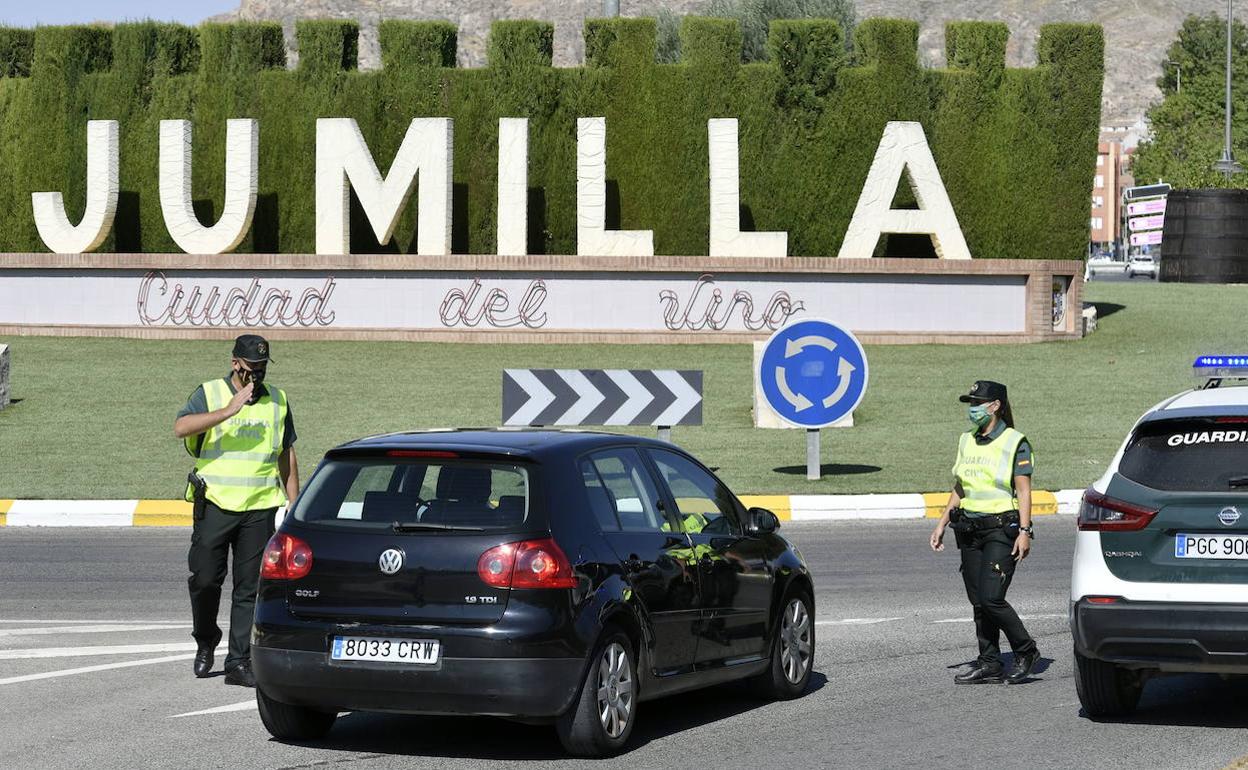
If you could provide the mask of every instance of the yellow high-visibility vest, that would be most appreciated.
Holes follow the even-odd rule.
[[[1019,505],[1013,484],[1016,453],[1025,436],[1021,432],[1009,427],[989,443],[981,445],[975,439],[975,431],[968,431],[961,436],[953,472],[960,482],[964,493],[961,506],[968,513],[985,515],[1002,513],[1018,509]]]
[[[281,452],[287,409],[286,395],[280,389],[265,385],[267,393],[254,404],[246,405],[235,415],[202,434],[185,437],[187,451],[197,458],[195,469],[207,484],[206,498],[221,508],[230,511],[247,511],[279,507],[288,501],[280,478],[278,459]],[[233,395],[224,378],[203,383],[208,412],[226,407]],[[188,483],[186,499],[192,501],[193,491]]]

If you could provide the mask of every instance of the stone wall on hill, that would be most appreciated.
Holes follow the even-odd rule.
[[[1174,39],[1183,19],[1189,14],[1225,13],[1224,0],[978,0],[857,0],[858,18],[887,16],[917,19],[921,26],[920,52],[925,64],[939,66],[944,60],[944,24],[949,21],[984,20],[1005,22],[1013,32],[1008,52],[1010,66],[1034,66],[1039,26],[1061,21],[1090,22],[1102,25],[1106,38],[1106,78],[1103,90],[1102,125],[1127,126],[1141,119],[1149,105],[1160,97],[1154,81],[1160,76],[1166,49]],[[460,26],[460,63],[472,67],[484,63],[486,37],[491,20],[529,18],[556,23],[555,66],[574,66],[583,59],[582,28],[584,18],[601,14],[602,0],[242,0],[238,10],[220,19],[281,20],[293,45],[293,21],[302,18],[351,18],[361,22],[361,68],[379,66],[376,25],[382,18],[447,19]],[[653,15],[658,7],[666,7],[679,14],[704,11],[711,0],[620,0],[621,12],[629,16]]]

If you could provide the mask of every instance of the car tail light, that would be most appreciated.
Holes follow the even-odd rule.
[[[578,583],[568,559],[553,539],[540,539],[505,544],[486,550],[479,559],[477,569],[479,577],[488,585],[498,588],[575,588]]]
[[[1112,596],[1090,596],[1085,597],[1085,601],[1091,604],[1102,605],[1114,604],[1122,601],[1122,597]]]
[[[1077,522],[1078,529],[1082,531],[1136,531],[1145,528],[1153,519],[1158,511],[1111,498],[1089,488],[1084,495]]]
[[[313,559],[312,551],[307,543],[296,537],[279,531],[270,540],[266,546],[263,557],[260,576],[267,579],[290,580],[305,577],[310,571]]]

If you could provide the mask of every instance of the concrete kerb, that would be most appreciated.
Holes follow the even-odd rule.
[[[16,500],[0,499],[0,526],[101,527],[192,526],[191,503],[177,500]],[[835,495],[742,495],[741,500],[748,507],[762,507],[774,511],[782,521],[877,520],[938,518],[948,500],[948,493],[926,493]],[[1052,492],[1038,490],[1033,492],[1033,516],[1077,514],[1083,489],[1069,489]]]

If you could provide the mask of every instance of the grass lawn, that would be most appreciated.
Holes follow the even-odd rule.
[[[1101,329],[1084,341],[1028,345],[976,346],[876,346],[869,349],[872,379],[854,428],[824,431],[825,478],[817,483],[804,480],[805,438],[801,431],[754,429],[751,420],[751,350],[747,345],[591,346],[305,342],[277,342],[269,379],[289,392],[299,433],[298,452],[305,480],[328,447],[370,433],[425,427],[496,425],[500,418],[501,369],[511,367],[640,368],[699,368],[705,371],[704,427],[674,429],[672,438],[717,469],[738,493],[845,493],[931,491],[948,487],[957,434],[968,427],[964,407],[955,400],[978,378],[998,379],[1009,385],[1018,426],[1032,439],[1037,459],[1037,486],[1052,489],[1084,486],[1100,474],[1136,417],[1161,399],[1189,386],[1191,359],[1203,352],[1248,353],[1248,288],[1140,283],[1090,284],[1085,294],[1101,311]],[[191,461],[171,432],[174,415],[196,385],[229,369],[228,342],[18,337],[6,340],[12,347],[12,393],[20,402],[0,412],[0,498],[164,498],[180,496]]]

